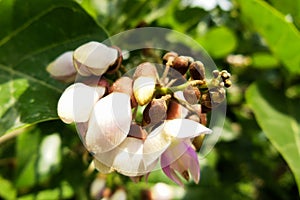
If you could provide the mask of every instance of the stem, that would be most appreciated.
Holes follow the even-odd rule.
[[[201,80],[192,80],[180,85],[172,87],[159,87],[159,86],[155,88],[156,92],[156,94],[163,95],[169,94],[173,94],[173,93],[178,91],[182,91],[189,86],[198,86],[200,90],[201,89],[207,89],[207,86],[205,81]]]
[[[30,127],[26,127],[24,128],[18,129],[8,133],[0,137],[0,145],[11,139],[15,138],[16,137],[20,134],[24,132],[25,130],[29,128]]]
[[[174,96],[175,101],[184,107],[191,112],[191,113],[196,115],[196,117],[197,115],[200,121],[199,113],[196,111],[195,110],[189,103],[183,100],[179,99],[175,97]]]

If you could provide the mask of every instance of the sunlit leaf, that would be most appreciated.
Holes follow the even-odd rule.
[[[98,26],[92,18],[79,6],[75,2],[66,0],[51,0],[39,1],[29,0],[25,2],[17,0],[13,2],[3,1],[0,2],[0,7],[5,6],[5,11],[6,17],[0,20],[1,33],[0,38],[0,136],[15,129],[39,122],[57,118],[56,109],[57,101],[62,91],[67,86],[52,79],[46,71],[45,68],[49,62],[65,51],[73,49],[85,42],[91,40],[103,41],[107,36],[104,30]]]
[[[225,27],[214,27],[216,28],[212,28],[202,37],[201,37],[199,42],[203,45],[206,51],[212,56],[216,58],[224,57],[234,51],[237,45],[237,41],[235,36],[233,32],[229,29]]]
[[[294,25],[286,20],[284,15],[278,11],[273,8],[268,4],[264,1],[258,0],[238,0],[241,8],[242,15],[245,17],[247,25],[252,27],[263,37],[273,53],[279,59],[283,62],[287,69],[291,72],[300,73],[300,34]]]
[[[38,155],[40,140],[41,135],[39,130],[37,129],[31,129],[24,131],[18,138],[17,136],[16,155],[17,164],[16,177],[16,183],[15,183],[17,188],[28,187],[30,187],[36,184],[38,180],[37,172],[36,171],[36,167],[38,160]]]
[[[250,57],[252,58],[252,62],[251,66],[262,69],[273,68],[278,67],[279,63],[279,62],[275,57],[268,53],[264,53],[258,52],[259,53],[255,53]]]
[[[0,191],[0,198],[7,199],[15,199],[16,197],[16,193],[17,195],[16,189],[14,188],[12,183],[8,180],[7,180],[0,176],[0,186],[1,184]]]
[[[299,189],[300,187],[300,132],[299,119],[299,112],[300,114],[299,106],[297,106],[297,102],[292,102],[285,99],[284,93],[274,89],[274,88],[269,85],[261,83],[256,83],[251,85],[247,91],[246,96],[247,102],[251,107],[259,124],[267,137],[270,141],[281,154],[288,164],[292,171],[294,175]]]
[[[23,196],[18,198],[20,200],[50,200],[65,199],[69,199],[73,196],[74,192],[72,188],[68,183],[63,181],[58,187],[52,189],[42,190],[35,193]]]

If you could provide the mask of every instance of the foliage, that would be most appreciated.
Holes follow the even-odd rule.
[[[234,80],[233,86],[228,90],[227,109],[227,116],[221,138],[211,152],[201,160],[201,180],[199,185],[187,183],[183,199],[215,199],[219,198],[230,199],[299,199],[300,179],[300,112],[299,108],[300,90],[300,15],[300,0],[281,1],[277,0],[241,0],[231,1],[232,6],[228,11],[220,5],[210,10],[188,4],[188,0],[163,1],[129,0],[122,1],[92,0],[73,1],[69,0],[48,0],[38,1],[2,0],[0,4],[0,173],[0,199],[90,199],[91,182],[104,177],[89,169],[91,158],[82,145],[73,125],[65,125],[57,118],[56,107],[59,96],[67,85],[51,78],[44,68],[62,52],[73,49],[87,41],[93,40],[102,41],[115,34],[133,28],[146,26],[165,27],[186,34],[201,44],[212,57],[219,68],[230,71]],[[123,187],[128,194],[129,199],[137,199],[158,182],[163,182],[177,188],[158,170],[150,175],[148,182],[135,184],[127,178],[116,174],[105,176],[106,185],[111,192]]]

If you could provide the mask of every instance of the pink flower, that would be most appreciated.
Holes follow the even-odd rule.
[[[180,178],[176,172],[177,171],[184,179],[189,180],[189,171],[191,176],[195,183],[198,183],[200,178],[200,170],[199,161],[197,155],[197,154],[192,146],[191,147],[190,141],[186,140],[178,140],[174,142],[173,142],[169,148],[162,154],[161,159],[161,165],[162,169],[167,176],[172,180],[179,185],[183,186],[183,184]]]

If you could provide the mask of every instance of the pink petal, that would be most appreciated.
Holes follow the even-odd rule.
[[[162,169],[165,174],[172,180],[177,184],[183,187],[183,184],[181,180],[174,170],[171,168],[169,167],[171,166],[165,166],[167,167],[163,167]]]

